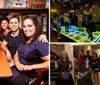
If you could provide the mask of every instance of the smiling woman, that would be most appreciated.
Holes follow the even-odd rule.
[[[49,60],[48,53],[49,55],[48,43],[44,43],[38,40],[37,40],[40,35],[41,35],[42,31],[42,30],[39,26],[37,19],[34,17],[35,18],[26,17],[23,22],[23,30],[24,34],[22,40],[21,42],[20,40],[20,43],[18,47],[18,52],[16,52],[16,56],[14,56],[15,66],[16,66],[18,70],[17,69],[15,73],[14,71],[15,76],[14,74],[14,80],[12,81],[12,85],[28,85],[25,83],[29,83],[25,81],[30,81],[31,79],[35,77],[36,73],[36,70],[39,69],[48,69],[49,65]],[[20,72],[21,71],[23,72]]]
[[[38,22],[36,18],[37,17],[30,18],[32,17],[26,17],[24,20],[23,25],[23,29],[25,36],[29,38],[29,39],[33,39],[35,40],[40,36],[38,35],[42,34],[42,28],[41,28],[39,23],[38,25]]]
[[[33,35],[35,31],[35,26],[32,21],[33,20],[27,19],[24,21],[23,30],[24,32],[27,37],[33,36]]]
[[[57,79],[56,84],[56,85],[60,85],[62,83],[62,85],[66,85],[66,84],[70,85],[74,85],[74,82],[72,76],[70,72],[72,69],[72,63],[69,59],[68,54],[66,51],[62,51],[61,54],[60,59],[58,62],[56,57],[55,59],[55,68],[58,68],[60,70],[60,74]],[[62,79],[62,82],[61,81]],[[63,82],[64,81],[66,82]]]
[[[4,38],[10,30],[8,26],[9,21],[7,17],[2,17],[1,21],[0,22],[0,26],[1,24],[0,29],[0,41],[3,41]]]

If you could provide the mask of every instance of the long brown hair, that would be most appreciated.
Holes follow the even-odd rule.
[[[31,43],[36,40],[37,40],[37,39],[42,33],[42,28],[41,28],[39,23],[36,17],[32,17],[28,16],[23,20],[29,19],[32,20],[32,21],[35,26],[35,32],[33,36],[32,37]],[[22,39],[24,44],[25,44],[28,39],[29,38],[24,35],[26,34],[24,34]]]
[[[70,62],[69,61],[68,53],[65,51],[63,51],[61,52],[60,61],[63,62],[63,58],[62,55],[65,54],[66,54],[66,62]]]
[[[93,57],[93,58],[98,58],[98,56],[96,52],[94,52]],[[94,56],[95,54],[95,57]]]
[[[2,17],[2,19],[0,21],[0,39],[2,42],[5,36],[4,34],[4,30],[1,26],[1,22],[4,20],[6,20],[9,24],[9,19],[6,17]]]
[[[4,28],[3,30],[0,26],[0,40],[3,41],[4,37]]]

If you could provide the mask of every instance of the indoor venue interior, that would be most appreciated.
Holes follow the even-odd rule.
[[[51,75],[49,76],[51,76],[50,81],[51,81],[51,85],[100,85],[100,48],[100,44],[80,44],[77,43],[73,44],[52,44],[50,45],[51,49],[50,51],[51,59],[51,64],[50,71]],[[65,59],[61,56],[65,54],[64,53],[66,53],[70,62],[72,62],[72,66],[70,72],[70,73],[72,77],[72,79],[69,78],[71,77],[65,77],[67,76],[61,77],[58,76],[62,76],[62,73],[64,70],[64,68],[62,72],[61,69],[60,65],[62,61],[61,60],[61,59]],[[97,59],[98,65],[99,67],[94,69],[94,59]],[[57,66],[55,61],[57,61],[58,65],[58,68]],[[96,72],[97,72],[97,76],[93,74]],[[74,84],[70,83],[73,82],[74,82]],[[93,56],[97,55],[96,56],[96,57]],[[68,68],[67,66],[66,70]],[[88,58],[87,56],[88,54]],[[66,65],[65,66],[66,68]],[[70,66],[69,67],[70,69]]]
[[[50,26],[51,40],[53,42],[58,42],[56,41],[61,42],[100,42],[100,15],[99,17],[100,13],[100,0],[51,0],[51,4],[50,15],[51,21],[49,22],[51,22]],[[92,21],[92,25],[91,23]]]

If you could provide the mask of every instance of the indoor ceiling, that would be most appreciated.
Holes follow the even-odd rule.
[[[76,44],[75,46],[75,44],[72,46],[79,47],[83,47],[87,45],[88,46],[89,45],[93,48],[91,49],[100,49],[100,44],[89,44],[84,43],[82,44]]]

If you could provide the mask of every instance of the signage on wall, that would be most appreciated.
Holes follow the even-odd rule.
[[[45,8],[46,6],[46,0],[29,0],[29,8]]]

